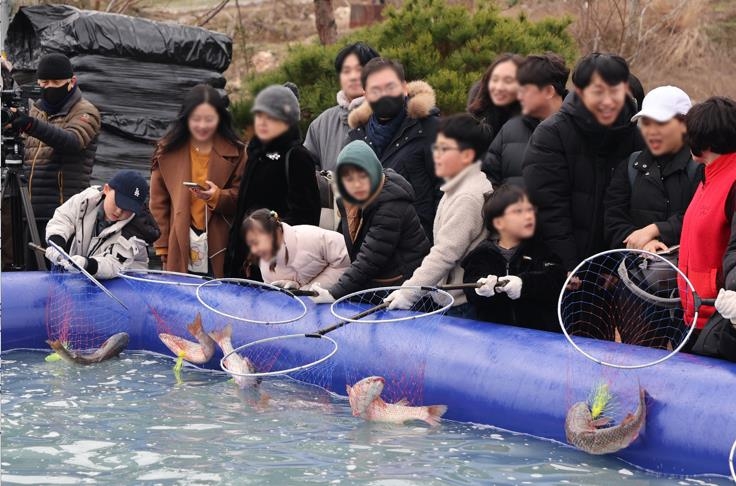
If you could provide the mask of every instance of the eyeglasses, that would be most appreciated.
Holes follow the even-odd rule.
[[[443,155],[447,152],[452,151],[462,151],[463,149],[459,147],[438,146],[437,144],[432,144],[431,147],[432,153],[435,154],[440,153],[438,154]]]

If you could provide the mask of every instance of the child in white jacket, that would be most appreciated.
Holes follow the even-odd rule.
[[[340,233],[323,229],[316,226],[306,225],[291,226],[280,221],[276,212],[265,209],[259,209],[250,214],[243,222],[241,229],[243,237],[250,249],[250,254],[253,259],[257,259],[264,282],[288,289],[305,289],[315,284],[328,288],[336,284],[342,274],[351,264],[344,239]]]
[[[141,175],[133,171],[118,172],[104,187],[93,186],[73,196],[57,209],[46,227],[46,240],[66,249],[74,262],[98,279],[109,279],[117,276],[120,271],[131,268],[147,268],[148,261],[147,246],[159,237],[158,227],[144,204],[149,192],[148,183]],[[45,256],[52,264],[61,266],[68,271],[76,271],[75,267],[50,244],[46,250]]]
[[[440,188],[444,195],[439,203],[433,225],[434,243],[428,254],[410,278],[403,283],[403,287],[436,286],[447,284],[462,284],[464,271],[461,264],[465,257],[486,237],[487,231],[483,223],[482,210],[486,198],[493,190],[491,184],[481,170],[480,158],[490,144],[490,133],[487,127],[468,114],[460,114],[445,118],[440,122],[436,142],[432,147],[434,158],[436,175],[446,181]],[[389,295],[385,300],[390,303],[389,309],[410,309],[422,295],[411,289],[400,289]],[[460,317],[473,317],[473,310],[462,291],[452,291],[454,306],[448,314]]]

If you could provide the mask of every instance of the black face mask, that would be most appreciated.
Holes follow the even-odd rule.
[[[41,95],[43,100],[47,103],[51,105],[57,105],[63,101],[70,91],[68,82],[62,86],[56,87],[47,87],[41,89]]]
[[[383,96],[376,101],[369,103],[375,115],[380,119],[392,119],[401,113],[405,105],[405,98],[403,94],[396,96]]]

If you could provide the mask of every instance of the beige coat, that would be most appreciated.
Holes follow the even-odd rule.
[[[434,245],[410,279],[405,282],[403,286],[429,286],[462,284],[464,273],[461,263],[467,254],[486,238],[487,232],[483,223],[482,209],[487,195],[493,192],[491,184],[481,170],[481,162],[475,162],[443,185],[440,189],[444,194],[438,205],[433,227]],[[463,290],[449,292],[455,297],[455,306],[467,303]]]
[[[288,280],[297,282],[301,288],[306,288],[318,282],[323,288],[329,288],[336,284],[340,277],[351,264],[343,236],[339,233],[308,225],[291,226],[282,222],[284,241],[276,256],[274,269],[270,270],[273,262],[260,261],[260,269],[265,282],[269,283],[279,280]]]
[[[172,152],[160,155],[154,162],[151,179],[150,210],[161,230],[161,237],[153,244],[158,254],[166,253],[165,270],[186,273],[190,258],[189,231],[191,223],[191,193],[182,183],[191,180],[191,165],[189,153],[189,146],[186,144]],[[215,206],[208,205],[208,247],[210,272],[216,277],[223,277],[224,259],[237,202],[239,188],[246,157],[244,147],[230,143],[218,135],[215,139],[208,165],[207,179],[216,184],[221,190]]]

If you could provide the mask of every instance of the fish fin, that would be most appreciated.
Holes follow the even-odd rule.
[[[259,399],[257,403],[258,408],[263,408],[267,407],[271,399],[270,395],[264,392],[261,392]]]
[[[219,345],[223,339],[224,337],[223,329],[216,329],[208,333],[211,338]]]
[[[425,420],[430,426],[434,427],[440,425],[441,417],[446,413],[447,409],[447,405],[433,405],[425,407],[427,412],[427,416]]]
[[[636,419],[635,418],[634,414],[631,413],[627,413],[627,414],[621,422],[620,425],[625,425],[630,423],[634,421]]]
[[[611,418],[609,417],[605,417],[605,416],[594,420],[590,423],[596,428],[600,428],[610,424],[611,422]]]
[[[395,405],[402,406],[411,406],[410,402],[406,398],[402,398],[402,399],[395,403]]]
[[[202,323],[201,314],[198,312],[195,317],[193,322],[187,325],[187,328],[190,334],[196,338],[199,333],[202,332],[203,326],[202,328]]]
[[[50,340],[46,340],[46,342],[50,347],[52,349],[56,351],[60,349],[58,348],[63,348],[61,341],[57,339],[57,340],[52,341]]]

